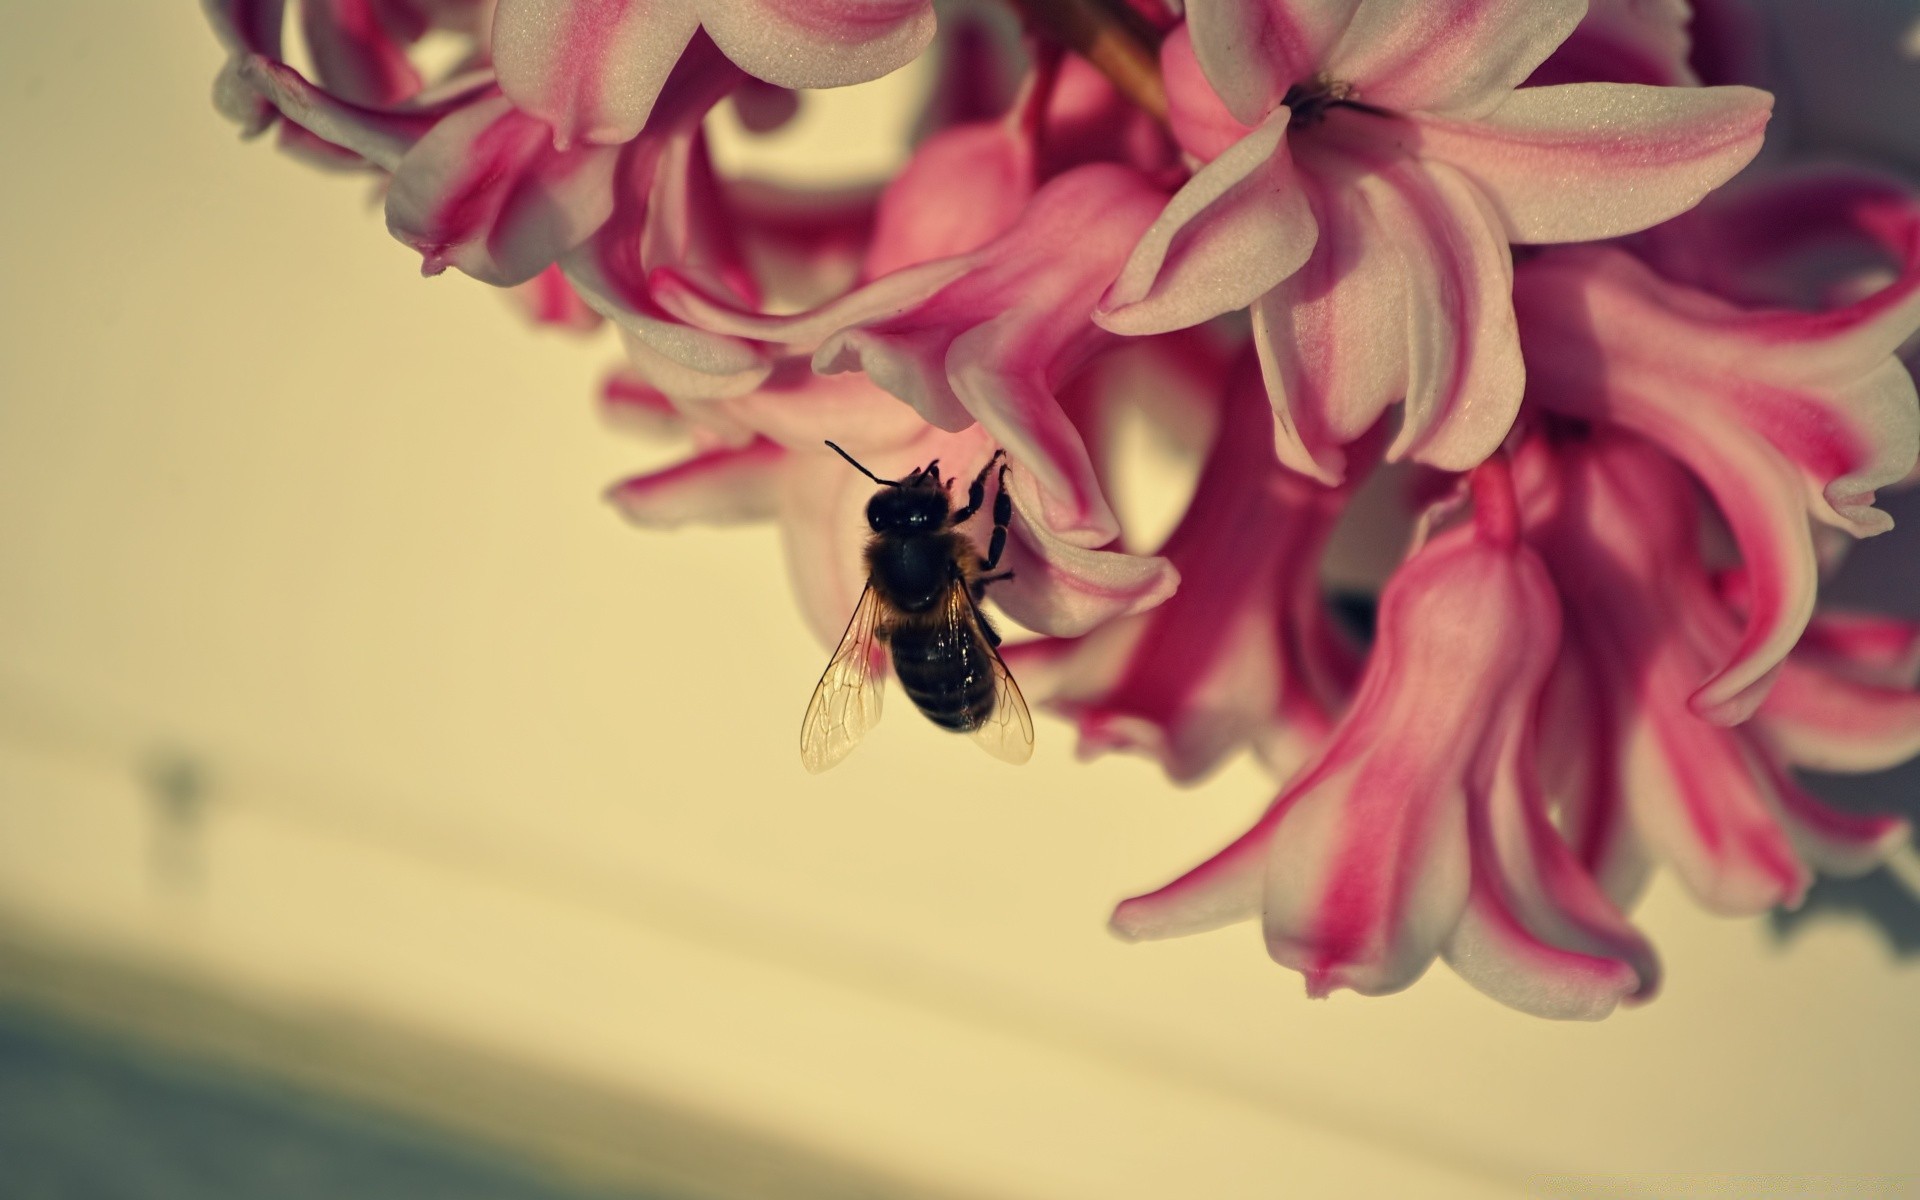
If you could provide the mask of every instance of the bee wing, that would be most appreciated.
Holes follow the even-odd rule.
[[[970,732],[973,739],[990,754],[1017,766],[1030,760],[1034,745],[1034,729],[1031,716],[1020,690],[987,633],[987,626],[964,582],[957,582],[947,596],[947,618],[950,625],[970,630],[987,650],[991,660],[994,688],[994,702],[988,716]]]
[[[821,773],[841,761],[880,719],[883,695],[884,670],[874,670],[875,639],[881,608],[880,598],[870,583],[858,602],[841,641],[815,688],[803,720],[800,747],[802,763],[810,773]]]

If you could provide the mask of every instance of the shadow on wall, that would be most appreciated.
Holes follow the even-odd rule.
[[[215,1196],[273,1200],[620,1200],[662,1200],[667,1197],[587,1190],[482,1144],[469,1143],[412,1122],[90,1031],[10,1005],[0,1004],[0,1163],[5,1163],[6,1195],[61,1200],[180,1200]]]

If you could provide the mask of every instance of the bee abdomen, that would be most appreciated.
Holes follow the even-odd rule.
[[[969,731],[978,727],[992,712],[995,698],[995,678],[989,653],[972,632],[941,629],[930,632],[909,628],[896,629],[891,641],[894,670],[908,696],[931,722],[953,731]]]

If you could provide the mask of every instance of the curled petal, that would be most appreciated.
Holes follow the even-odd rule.
[[[1724,915],[1751,915],[1779,905],[1797,905],[1811,879],[1778,817],[1778,798],[1761,755],[1740,733],[1715,727],[1684,712],[1657,706],[1636,721],[1626,744],[1626,785],[1634,823],[1656,856],[1670,864],[1696,898],[1708,909]],[[1670,694],[1683,684],[1671,677],[1663,684]]]
[[[787,88],[827,88],[844,86],[881,78],[916,58],[932,39],[936,22],[928,0],[707,0],[699,5],[703,26],[727,58],[755,77]]]
[[[1054,532],[1044,521],[1045,502],[1025,471],[1017,469],[1007,476],[1016,516],[1003,568],[1013,570],[1013,579],[995,585],[993,599],[1020,625],[1051,637],[1075,637],[1112,620],[1153,608],[1174,593],[1179,584],[1178,570],[1164,557],[1135,555],[1115,549],[1090,549]]]
[[[1481,188],[1513,242],[1540,243],[1594,240],[1638,231],[1689,209],[1750,161],[1760,146],[1772,105],[1769,94],[1745,87],[1661,88],[1622,84],[1589,83],[1519,89],[1490,112],[1471,121],[1421,115],[1416,120],[1418,154],[1453,164]]]
[[[1086,548],[1106,544],[1118,531],[1077,430],[1059,409],[1054,388],[1110,338],[1090,323],[1092,303],[1161,201],[1161,195],[1133,171],[1107,163],[1068,170],[1039,190],[1012,229],[971,254],[907,267],[813,312],[785,318],[761,317],[723,303],[673,273],[657,273],[651,286],[663,305],[705,328],[796,346],[823,336],[812,359],[820,374],[857,370],[919,411],[931,425],[956,433],[978,421],[1042,485],[1048,526]]]
[[[1599,1019],[1609,1014],[1620,1001],[1649,999],[1659,983],[1658,963],[1651,948],[1582,868],[1547,818],[1544,801],[1530,789],[1526,767],[1533,748],[1518,746],[1503,754],[1487,804],[1474,809],[1470,818],[1474,879],[1466,909],[1444,948],[1447,961],[1469,984],[1510,1006],[1535,1015],[1561,1019]]]
[[[1470,813],[1489,811],[1491,762],[1501,749],[1524,737],[1559,639],[1558,606],[1543,564],[1519,539],[1517,512],[1503,463],[1490,463],[1476,475],[1474,521],[1429,540],[1404,563],[1382,595],[1378,638],[1354,703],[1322,751],[1291,779],[1266,815],[1222,853],[1159,891],[1124,902],[1113,916],[1116,930],[1130,937],[1162,937],[1236,919],[1254,899],[1261,909],[1269,954],[1304,974],[1310,994],[1321,995],[1341,986],[1372,995],[1404,988],[1416,978],[1460,926],[1480,864],[1469,834]],[[1554,935],[1596,932],[1581,923],[1593,913],[1582,908],[1551,927]]]
[[[1748,716],[1811,616],[1818,572],[1808,520],[1810,515],[1859,535],[1885,528],[1885,517],[1869,508],[1873,489],[1901,478],[1911,467],[1920,432],[1912,382],[1887,354],[1891,329],[1909,318],[1899,306],[1868,322],[1804,314],[1750,313],[1665,281],[1623,251],[1583,248],[1542,255],[1518,272],[1514,300],[1523,317],[1530,393],[1547,407],[1586,418],[1606,420],[1639,432],[1685,463],[1713,494],[1739,545],[1752,590],[1745,631],[1726,662],[1694,697],[1695,710],[1728,724]],[[1823,343],[1808,325],[1834,330],[1833,341]]]
[[[693,6],[676,0],[498,0],[493,27],[493,56],[502,87],[517,108],[550,126],[555,145],[565,148],[582,141],[615,144],[631,139],[644,127],[663,84],[700,23]]]
[[[1892,816],[1844,812],[1827,805],[1801,789],[1781,771],[1776,771],[1774,780],[1783,819],[1801,856],[1819,872],[1842,877],[1858,877],[1881,866],[1894,852],[1907,844],[1910,832],[1907,822]]]
[[[419,92],[424,81],[406,54],[407,31],[397,28],[396,13],[373,0],[306,0],[301,4],[302,31],[320,84],[343,98],[373,105],[391,105]]]
[[[1763,737],[1789,761],[1804,768],[1832,772],[1866,772],[1890,769],[1920,754],[1920,696],[1907,686],[1888,686],[1854,680],[1813,666],[1795,652],[1783,666],[1775,684],[1755,714],[1753,722]]]
[[[1341,38],[1322,65],[1327,76],[1353,83],[1359,100],[1391,111],[1444,113],[1470,119],[1488,111],[1531,74],[1574,29],[1587,9],[1584,0],[1425,0],[1417,4],[1372,0],[1360,4]]]
[[[202,9],[229,56],[214,84],[215,109],[239,126],[244,137],[255,137],[272,124],[277,106],[243,75],[243,64],[256,57],[272,63],[281,59],[285,8],[284,0],[202,0]]]
[[[1081,756],[1112,749],[1135,749],[1156,757],[1175,781],[1195,780],[1279,723],[1296,741],[1316,745],[1331,727],[1356,671],[1325,610],[1316,564],[1348,497],[1344,492],[1321,488],[1279,469],[1272,454],[1266,400],[1250,377],[1228,386],[1220,424],[1187,512],[1160,552],[1181,571],[1182,589],[1152,611],[1101,626],[1072,643],[1029,643],[1011,649],[1017,667],[1036,659],[1038,692],[1048,707],[1071,718],[1079,728]]]
[[[387,199],[389,231],[423,255],[423,272],[431,276],[451,265],[484,282],[507,287],[528,281],[594,233],[613,211],[614,148],[592,148],[567,152],[554,150],[549,129],[501,97],[479,102],[437,124],[399,163]]]
[[[760,438],[742,448],[719,448],[703,452],[673,467],[625,480],[609,489],[607,497],[631,523],[649,528],[670,529],[689,524],[732,524],[770,519],[777,511],[777,470],[786,452],[776,444]]]
[[[1123,334],[1140,335],[1183,328],[1247,305],[1299,268],[1312,250],[1316,233],[1313,216],[1285,141],[1288,111],[1282,108],[1193,176],[1146,231],[1100,302],[1096,318],[1103,327]]]
[[[481,92],[464,92],[441,104],[381,109],[350,103],[312,85],[294,69],[276,61],[256,56],[238,63],[238,76],[255,94],[263,97],[288,121],[329,144],[348,150],[387,171],[397,170],[405,155],[445,117],[477,99]]]

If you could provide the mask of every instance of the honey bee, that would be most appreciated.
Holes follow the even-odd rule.
[[[971,483],[967,505],[953,512],[948,490],[953,481],[941,482],[937,459],[898,481],[879,478],[833,442],[825,444],[882,488],[867,504],[866,517],[872,533],[863,552],[869,578],[841,641],[815,689],[803,721],[800,756],[808,771],[819,773],[841,761],[880,718],[885,667],[878,646],[886,645],[903,688],[922,713],[941,728],[970,733],[985,750],[1011,763],[1024,763],[1032,754],[1034,734],[1030,713],[998,650],[1001,638],[978,606],[988,585],[1012,574],[993,574],[1004,549],[1013,508],[1005,487],[1004,451],[997,451]],[[983,507],[988,479],[998,464],[992,534],[984,560],[960,527]]]

